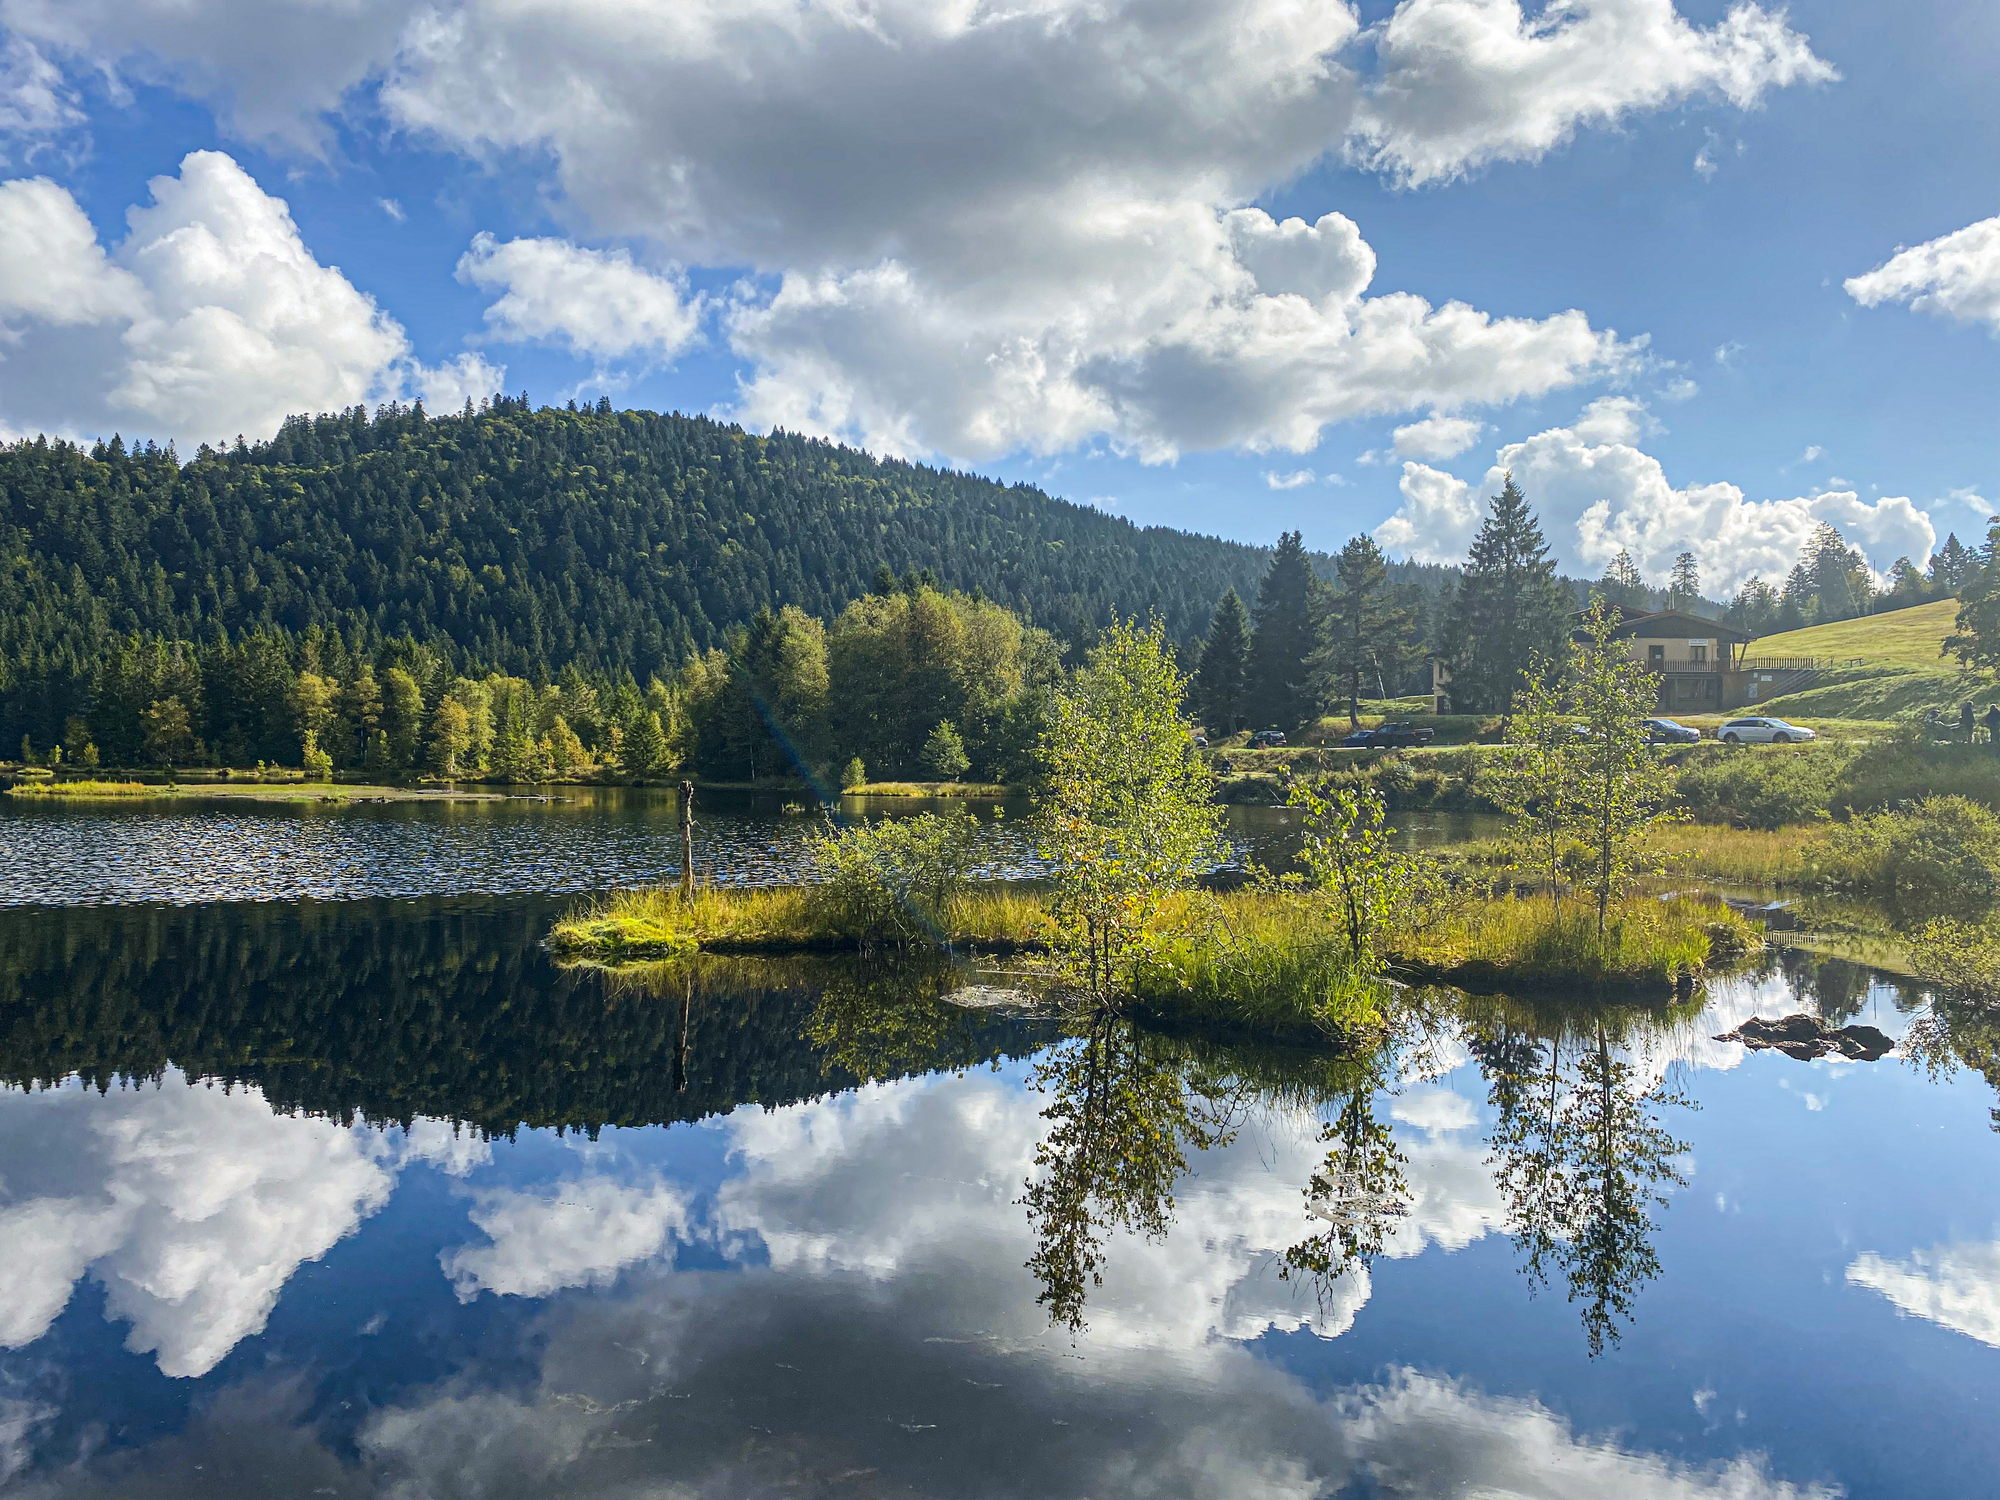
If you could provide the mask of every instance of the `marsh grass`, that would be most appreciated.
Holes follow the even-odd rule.
[[[1002,801],[1020,794],[1021,787],[999,783],[947,782],[869,782],[846,788],[840,793],[841,797],[866,797]]]
[[[1600,947],[1594,909],[1574,897],[1557,904],[1548,894],[1505,896],[1468,903],[1426,931],[1392,942],[1392,966],[1421,977],[1441,979],[1464,986],[1642,988],[1686,986],[1761,945],[1761,929],[1717,898],[1632,896],[1613,906]]]
[[[650,888],[617,892],[556,923],[549,944],[559,954],[591,957],[614,963],[635,962],[695,952],[805,952],[861,948],[861,938],[828,903],[820,886],[776,886],[697,889],[693,902],[683,902],[676,889]],[[950,898],[937,938],[958,947],[1012,949],[1037,942],[1045,919],[1044,903],[1035,893],[1003,884],[964,889]]]
[[[1387,988],[1375,974],[1353,964],[1343,933],[1322,904],[1304,897],[1250,888],[1225,895],[1202,892],[1183,892],[1165,907],[1135,973],[1134,998],[1144,1010],[1185,1023],[1278,1036],[1348,1036],[1380,1025]]]
[[[137,782],[118,782],[99,780],[77,780],[69,781],[35,780],[18,783],[6,789],[8,795],[20,797],[95,799],[108,799],[166,795],[166,788]]]

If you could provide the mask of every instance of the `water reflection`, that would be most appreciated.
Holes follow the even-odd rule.
[[[547,906],[442,901],[283,910],[260,907],[0,915],[0,1137],[0,1344],[0,1455],[26,1493],[762,1494],[794,1487],[829,1494],[1808,1494],[1819,1481],[1960,1493],[2000,1445],[1975,1408],[2000,1340],[1986,1098],[1976,1100],[1972,1158],[1907,1067],[1751,1058],[1713,1034],[1814,997],[1817,974],[1789,960],[1676,1010],[1567,1012],[1433,991],[1409,995],[1382,1049],[1340,1059],[1163,1037],[1115,1018],[1065,1030],[1047,1017],[952,1002],[967,975],[938,964],[856,966],[707,960],[613,978],[553,970],[539,947]],[[1794,1194],[1830,1213],[1866,1199],[1864,1225],[1791,1216],[1754,1238],[1722,1203]],[[1842,1116],[1799,1111],[1779,1082],[1836,1078],[1858,1116],[1834,1151],[1803,1150]],[[1933,1019],[1955,1058],[1981,1057],[1977,1026],[1875,982],[1863,1005]],[[1972,1219],[1897,1207],[1932,1162]],[[1887,1174],[1855,1159],[1867,1139],[1902,1154],[1920,1131],[1925,1153]],[[1756,1316],[1782,1370],[1759,1376],[1742,1330]],[[1886,1359],[1905,1372],[1890,1392],[1836,1372]],[[1953,1446],[1922,1442],[1925,1404],[1965,1428]],[[1524,1296],[1522,1266],[1567,1298]]]

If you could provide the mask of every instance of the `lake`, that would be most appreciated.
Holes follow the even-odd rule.
[[[681,857],[677,795],[667,790],[559,786],[550,793],[481,801],[338,804],[257,804],[242,800],[159,799],[138,803],[0,799],[0,859],[11,875],[0,887],[0,906],[409,897],[439,894],[576,894],[677,879]],[[780,883],[807,877],[809,840],[822,821],[782,795],[715,793],[701,796],[696,824],[695,859],[701,878],[721,884]],[[982,824],[982,874],[994,878],[1030,877],[1041,869],[1025,819],[1026,803],[972,805]],[[1295,816],[1284,808],[1234,807],[1223,810],[1238,865],[1250,858],[1283,869],[1295,842]],[[1420,845],[1463,839],[1496,827],[1498,820],[1477,814],[1410,813],[1396,816],[1403,844]],[[841,816],[894,816],[953,805],[908,798],[848,798]]]
[[[1848,963],[1782,951],[1680,1008],[1549,1007],[1442,991],[1404,995],[1391,1044],[1360,1058],[1211,1045],[1108,1023],[1079,1031],[1010,998],[1007,977],[928,963],[707,960],[620,978],[553,967],[540,942],[569,892],[652,877],[674,865],[672,810],[626,795],[570,805],[8,813],[0,822],[10,901],[0,932],[0,1483],[19,1495],[1627,1496],[1990,1495],[2000,1472],[2000,1098],[2000,1027],[1931,1010],[1915,987]],[[1744,1018],[1802,1009],[1879,1026],[1904,1044],[1879,1063],[1804,1062],[1714,1039]],[[805,821],[749,805],[709,817],[704,851],[716,878],[765,878],[794,867]],[[1234,827],[1246,852],[1282,853],[1280,814],[1248,809]],[[1011,814],[989,830],[995,865],[1032,858]]]

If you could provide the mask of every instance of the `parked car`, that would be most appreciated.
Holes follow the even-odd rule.
[[[1782,719],[1763,717],[1746,717],[1726,721],[1717,729],[1717,738],[1727,744],[1752,743],[1771,743],[1784,744],[1816,740],[1816,733],[1812,729],[1794,725]]]
[[[1698,742],[1702,736],[1699,730],[1665,718],[1653,718],[1642,721],[1651,744],[1682,744]]]
[[[1285,732],[1275,729],[1268,729],[1251,734],[1248,744],[1248,748],[1264,748],[1281,747],[1287,745],[1287,738]]]
[[[1372,732],[1372,746],[1377,747],[1401,748],[1427,745],[1435,739],[1435,730],[1428,727],[1421,727],[1406,721],[1386,722]]]
[[[1205,749],[1209,748],[1209,740],[1203,735],[1198,733],[1193,736],[1193,744],[1196,749]]]
[[[1351,733],[1341,741],[1341,748],[1369,748],[1373,742],[1374,731],[1362,729]]]

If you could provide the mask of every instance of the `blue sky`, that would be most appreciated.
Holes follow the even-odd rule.
[[[1355,11],[1266,0],[938,5],[910,0],[646,4],[395,0],[1,0],[0,432],[217,438],[266,433],[283,412],[426,394],[434,405],[492,388],[730,415],[1035,483],[1137,519],[1264,541],[1294,525],[1322,548],[1366,528],[1404,556],[1457,557],[1503,464],[1538,502],[1566,567],[1593,572],[1622,546],[1653,574],[1693,549],[1712,593],[1786,569],[1812,525],[1833,519],[1881,570],[1952,532],[1978,535],[2000,490],[2000,177],[2000,30],[1979,4],[1730,6],[1699,0],[1581,0],[1524,14],[1506,0],[1372,0]]]

